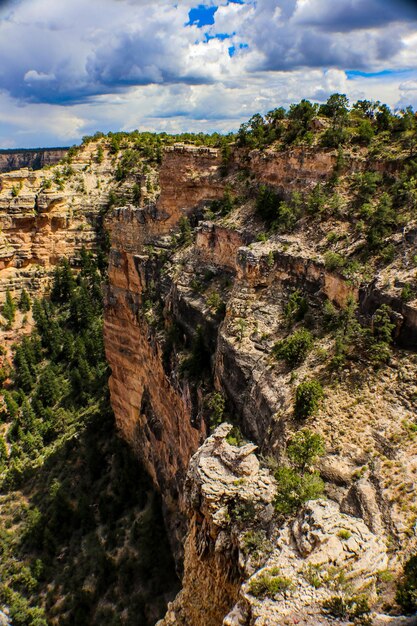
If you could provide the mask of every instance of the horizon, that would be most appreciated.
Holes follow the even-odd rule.
[[[49,0],[0,0],[0,43],[3,71],[0,77],[0,150],[50,148],[79,144],[84,135],[135,130],[175,134],[183,132],[234,132],[255,113],[264,114],[272,108],[289,105],[304,98],[321,104],[334,92],[346,94],[352,102],[359,99],[380,100],[395,110],[410,106],[417,109],[417,5],[408,1],[372,0],[365,4],[355,0],[341,0],[336,4],[330,0],[219,0],[171,2],[164,0],[94,0],[87,6],[79,0],[57,4]]]

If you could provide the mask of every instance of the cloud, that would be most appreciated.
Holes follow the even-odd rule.
[[[53,73],[49,74],[41,72],[39,72],[36,70],[28,70],[24,76],[24,80],[26,83],[30,83],[38,81],[45,82],[43,81],[48,81],[48,82],[55,79],[55,75]]]
[[[276,106],[288,104],[303,97],[323,101],[334,91],[346,92],[353,98],[373,97],[397,105],[415,99],[415,90],[408,86],[417,77],[417,29],[417,8],[414,3],[389,0],[241,0],[116,0],[17,0],[5,4],[0,0],[0,111],[8,112],[0,127],[2,141],[8,141],[6,132],[13,133],[15,143],[32,143],[55,136],[58,143],[77,141],[80,135],[100,129],[111,130],[145,127],[150,130],[205,130],[234,130],[257,110],[264,112]]]

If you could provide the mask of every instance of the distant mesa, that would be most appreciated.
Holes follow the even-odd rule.
[[[36,170],[40,169],[46,165],[53,165],[59,162],[66,154],[69,148],[67,147],[58,147],[54,148],[15,149],[0,149],[0,173],[4,173],[26,167]]]

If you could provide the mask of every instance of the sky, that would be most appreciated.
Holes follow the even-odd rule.
[[[201,0],[125,0],[0,0],[0,148],[72,145],[79,142],[82,136],[97,132],[143,130],[174,132],[230,132],[257,112],[264,113],[278,106],[287,107],[303,97],[322,103],[333,92],[345,93],[353,101],[366,98],[385,102],[395,109],[411,105],[417,109],[417,1],[393,0]]]

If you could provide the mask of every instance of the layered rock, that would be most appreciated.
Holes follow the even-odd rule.
[[[141,312],[148,292],[156,287],[150,266],[148,246],[152,246],[162,252],[167,245],[162,238],[178,224],[179,218],[192,212],[204,199],[222,197],[223,187],[219,173],[220,159],[216,150],[192,149],[177,146],[166,152],[159,174],[161,193],[157,204],[139,208],[131,206],[115,210],[109,217],[106,224],[110,234],[112,246],[109,265],[109,283],[106,294],[105,311],[105,339],[106,353],[112,372],[109,383],[113,408],[118,426],[137,452],[156,485],[164,495],[164,502],[172,539],[176,552],[181,550],[180,540],[182,533],[177,528],[182,522],[178,502],[190,457],[194,453],[205,434],[205,425],[194,414],[188,387],[169,377],[163,366],[163,345]]]
[[[365,591],[370,599],[375,592],[377,573],[387,567],[388,560],[384,543],[368,529],[362,520],[341,513],[336,503],[322,500],[308,502],[294,518],[280,527],[273,515],[273,503],[276,487],[270,472],[261,466],[254,452],[256,447],[249,443],[241,447],[228,444],[227,436],[232,427],[224,423],[205,442],[191,460],[184,489],[184,499],[190,518],[188,535],[185,544],[185,572],[182,591],[169,607],[166,616],[158,626],[224,625],[233,626],[254,624],[261,626],[296,623],[310,626],[328,623],[324,615],[324,603],[336,593],[343,595]],[[269,576],[282,580],[282,590],[262,592],[258,581]]]
[[[5,292],[8,288],[16,298],[24,287],[32,295],[38,295],[47,283],[54,267],[63,256],[72,259],[78,255],[82,247],[89,249],[96,247],[100,211],[106,206],[108,195],[105,182],[112,180],[112,167],[109,160],[91,167],[96,148],[88,145],[74,157],[72,163],[34,172],[27,169],[1,174],[0,182],[0,301],[4,301]]]
[[[0,173],[7,172],[24,168],[29,168],[33,170],[38,170],[45,166],[56,165],[66,154],[69,148],[47,148],[43,149],[28,149],[22,150],[16,149],[4,150],[0,150]]]

